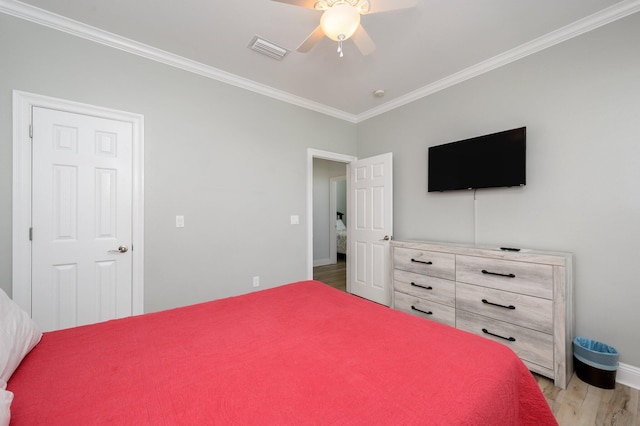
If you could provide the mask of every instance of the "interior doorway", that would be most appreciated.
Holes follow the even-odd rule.
[[[314,168],[313,175],[313,267],[336,263],[336,255],[339,250],[346,255],[346,227],[337,228],[340,223],[344,225],[347,217],[346,196],[346,167],[344,163],[315,158],[313,163]],[[338,199],[338,185],[341,180],[345,188],[339,201]],[[339,215],[344,219],[338,222]]]
[[[346,163],[338,162],[324,159],[314,158],[313,163],[314,170],[313,177],[314,182],[313,187],[313,279],[324,282],[342,291],[346,291],[347,222],[348,218],[346,191]]]
[[[309,149],[308,154],[308,238],[309,246],[308,253],[309,279],[315,279],[325,282],[337,288],[348,291],[349,287],[346,260],[346,245],[347,229],[336,231],[338,212],[342,214],[342,222],[346,227],[348,219],[347,204],[347,178],[348,164],[358,158],[352,156]],[[344,249],[339,249],[337,242],[338,235],[342,235]],[[339,260],[337,255],[339,251],[344,251],[344,256]],[[338,197],[343,197],[344,201],[338,201]]]
[[[346,268],[346,291],[389,307],[391,299],[390,254],[390,243],[393,233],[393,170],[393,153],[385,153],[359,160],[356,157],[308,149],[307,203],[308,237],[308,278],[313,279],[314,240],[313,225],[314,204],[313,199],[313,162],[316,158],[347,163],[347,204],[351,213],[351,218],[347,227],[347,236],[348,244]]]

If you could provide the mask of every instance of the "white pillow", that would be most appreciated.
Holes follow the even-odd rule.
[[[22,360],[29,352],[40,340],[42,333],[32,319],[14,302],[10,299],[2,289],[0,289],[0,380],[7,382]]]
[[[8,426],[10,422],[10,406],[13,399],[13,393],[5,390],[6,388],[6,382],[0,379],[0,426]]]

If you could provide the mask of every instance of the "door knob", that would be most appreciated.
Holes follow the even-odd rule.
[[[388,241],[392,238],[389,237],[391,236],[385,235],[383,239],[380,241]]]
[[[128,251],[128,247],[125,245],[120,245],[117,250],[109,250],[109,253],[125,253]]]

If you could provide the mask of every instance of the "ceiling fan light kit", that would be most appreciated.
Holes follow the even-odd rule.
[[[353,6],[345,1],[341,1],[335,3],[328,8],[324,10],[320,20],[320,26],[325,35],[330,39],[338,42],[338,47],[337,51],[340,57],[343,57],[342,42],[350,38],[358,28],[360,24],[360,12]]]
[[[280,2],[323,11],[320,21],[320,25],[298,46],[297,51],[303,53],[307,52],[325,35],[330,39],[338,42],[338,55],[343,58],[342,42],[353,37],[353,41],[360,52],[365,56],[375,51],[375,45],[359,22],[362,14],[383,12],[391,10],[415,7],[416,0],[375,0],[374,11],[369,0],[319,0],[312,4],[310,0],[273,0]]]
[[[352,6],[347,3],[338,3],[323,12],[320,22],[321,27],[326,36],[335,41],[339,41],[341,39],[347,39],[351,37],[358,27],[360,23],[360,13]]]

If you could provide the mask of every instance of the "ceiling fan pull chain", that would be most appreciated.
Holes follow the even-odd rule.
[[[343,34],[339,35],[338,46],[337,52],[339,53],[339,57],[341,58],[344,56],[342,46],[342,42],[344,39],[345,38]]]

